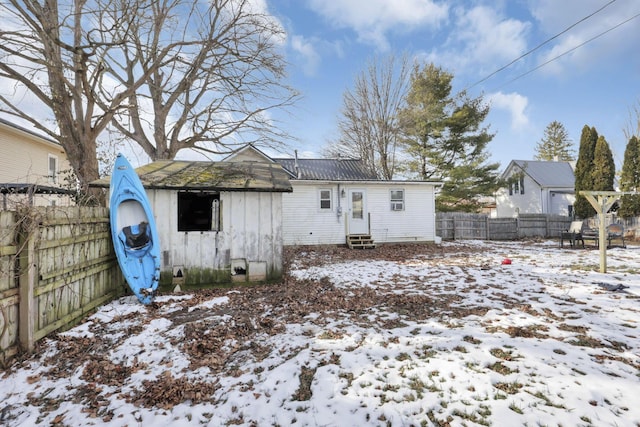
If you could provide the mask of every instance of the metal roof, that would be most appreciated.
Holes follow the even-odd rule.
[[[570,162],[562,161],[541,161],[519,160],[513,160],[511,163],[521,169],[526,173],[543,188],[554,187],[559,187],[574,188],[575,184],[575,178],[574,171]],[[506,173],[509,169],[507,167]]]
[[[289,181],[289,176],[279,164],[262,162],[214,162],[165,160],[154,162],[136,169],[143,186],[148,189],[173,189],[196,190],[236,191],[273,192],[292,192],[292,187]],[[89,184],[95,187],[109,187],[111,177],[106,177]]]
[[[363,162],[359,159],[304,159],[284,158],[272,158],[272,160],[280,164],[290,175],[292,179],[311,180],[340,181],[366,181],[379,180],[376,175],[366,170]]]

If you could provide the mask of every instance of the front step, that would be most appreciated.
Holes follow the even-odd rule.
[[[356,235],[347,235],[347,244],[349,248],[354,249],[374,249],[376,246],[373,240],[370,235],[366,234],[360,234]]]

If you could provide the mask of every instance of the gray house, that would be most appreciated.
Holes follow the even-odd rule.
[[[210,284],[219,282],[276,280],[281,277],[283,265],[282,194],[293,191],[288,175],[279,164],[260,162],[227,162],[157,161],[136,169],[149,198],[157,225],[161,249],[161,284],[182,283],[189,285]],[[93,186],[108,187],[110,178],[94,181]]]
[[[512,160],[501,176],[507,183],[507,187],[500,189],[496,194],[496,213],[498,217],[514,217],[520,214],[532,214],[539,213],[572,216],[575,199],[575,186],[574,163],[564,161],[542,161]]]

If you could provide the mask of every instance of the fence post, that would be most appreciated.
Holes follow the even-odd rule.
[[[27,238],[21,242],[21,249],[19,257],[20,272],[19,281],[19,341],[22,348],[27,351],[31,351],[34,349],[35,321],[36,309],[34,295],[34,291],[38,278],[37,258],[35,241],[37,233],[36,229],[26,230],[23,235]]]
[[[550,229],[550,222],[549,215],[546,215],[545,218],[546,233],[545,238],[547,238],[551,236]]]
[[[489,215],[488,214],[485,218],[486,228],[486,233],[485,240],[490,240],[490,231],[489,227],[490,227]]]

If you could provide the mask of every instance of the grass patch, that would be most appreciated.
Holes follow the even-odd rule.
[[[500,374],[504,375],[508,375],[515,372],[518,372],[518,370],[513,370],[499,361],[492,364],[488,366],[488,368]]]
[[[561,409],[566,409],[566,407],[562,404],[557,404],[552,402],[550,398],[539,391],[535,393],[535,394],[528,391],[526,392],[528,393],[544,402],[546,406],[548,406]]]
[[[508,408],[515,412],[522,415],[524,413],[522,409],[514,403],[511,403]]]
[[[411,356],[408,353],[402,352],[395,358],[396,360],[401,361],[411,360]]]
[[[510,335],[511,338],[519,337],[526,338],[546,338],[548,334],[540,332],[548,332],[549,328],[545,325],[531,325],[526,327],[518,327],[512,326],[505,329],[505,332]]]
[[[562,323],[558,325],[558,329],[565,331],[573,332],[578,333],[584,334],[588,329],[587,327],[576,325],[569,325],[565,323]]]
[[[463,419],[482,425],[487,426],[491,425],[490,421],[485,419],[483,416],[476,411],[470,412],[464,411],[458,410],[460,409],[455,409],[452,413],[452,415],[457,416]]]
[[[569,341],[570,344],[577,346],[593,348],[598,348],[605,347],[602,342],[594,338],[590,337],[586,335],[577,335],[574,340]]]
[[[482,341],[471,336],[469,335],[467,335],[463,337],[463,341],[473,344],[478,345],[482,343]]]
[[[314,376],[316,372],[316,368],[302,367],[299,377],[300,385],[297,391],[293,395],[292,399],[296,401],[309,401],[312,395],[311,386]]]
[[[517,355],[513,356],[513,351],[509,350],[504,350],[500,348],[493,348],[490,350],[490,354],[497,358],[501,359],[505,361],[511,361],[516,360],[522,357],[523,356]]]
[[[520,383],[516,381],[509,383],[504,382],[500,382],[493,384],[494,387],[508,394],[516,394],[523,388],[523,384]]]
[[[344,334],[340,332],[336,331],[326,331],[324,332],[318,336],[318,339],[324,339],[328,340],[333,339],[342,339],[344,336]]]

